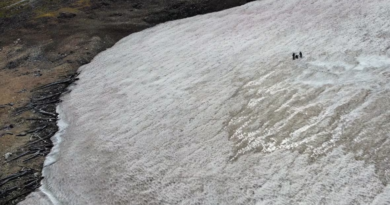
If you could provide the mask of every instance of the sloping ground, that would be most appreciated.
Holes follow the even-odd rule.
[[[388,182],[389,130],[389,101],[390,55],[389,50],[389,2],[377,0],[366,4],[361,1],[263,0],[225,11],[167,23],[124,38],[112,48],[99,54],[91,63],[80,68],[80,80],[60,105],[61,119],[68,124],[63,134],[56,162],[45,169],[44,189],[29,196],[23,204],[88,204],[383,204],[390,203]],[[303,58],[292,61],[291,53],[303,51]]]
[[[41,171],[46,154],[50,151],[52,144],[49,139],[57,129],[55,107],[61,94],[66,88],[67,83],[58,84],[47,89],[36,91],[37,87],[66,79],[74,75],[79,67],[89,62],[99,52],[111,46],[117,41],[123,37],[165,21],[223,9],[244,4],[246,0],[214,0],[210,1],[206,0],[195,1],[191,0],[157,1],[115,0],[32,0],[26,1],[6,0],[0,2],[0,129],[0,204],[15,204],[40,186]]]

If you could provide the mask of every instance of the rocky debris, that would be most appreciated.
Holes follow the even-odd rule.
[[[38,77],[42,76],[41,72],[39,69],[38,71],[34,71],[34,76]]]
[[[140,9],[144,6],[140,3],[137,3],[132,6],[134,9]]]
[[[58,17],[56,18],[63,19],[68,19],[76,17],[76,14],[75,13],[65,12],[60,12]]]
[[[111,4],[105,1],[100,3],[102,4],[100,5],[105,6],[109,6]]]
[[[121,13],[113,13],[108,16],[110,17],[115,17],[119,16],[119,17],[124,15]]]
[[[12,155],[13,154],[9,152],[4,155],[5,160],[8,160]]]
[[[23,167],[21,170],[14,174],[8,176],[4,178],[0,179],[0,193],[0,199],[6,199],[9,197],[13,197],[9,199],[2,202],[5,202],[0,204],[15,204],[16,200],[15,199],[26,196],[28,194],[32,191],[39,187],[42,178],[39,174],[35,174],[37,173],[37,171],[29,168]],[[16,185],[7,185],[13,182]],[[15,195],[12,194],[17,191],[19,192]]]
[[[5,132],[7,133],[2,133],[1,132],[0,137],[2,137],[6,135],[13,135],[13,133],[9,132]]]
[[[28,60],[29,56],[27,55],[22,55],[22,56],[15,58],[9,61],[4,68],[5,69],[14,69],[21,65],[24,62]]]
[[[10,125],[7,125],[1,128],[0,126],[0,130],[9,130],[14,128],[14,125],[12,124],[8,124]]]
[[[17,92],[15,93],[24,93],[28,91],[25,89],[23,89]]]
[[[15,135],[18,136],[25,136],[29,133],[25,132],[21,132],[21,133]]]
[[[5,68],[8,69],[12,69],[16,68],[19,64],[17,62],[13,61],[9,62],[8,62]]]
[[[15,45],[21,43],[21,39],[19,38],[15,40],[14,43]]]

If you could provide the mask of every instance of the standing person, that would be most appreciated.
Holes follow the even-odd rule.
[[[302,52],[299,52],[299,57],[302,58],[303,58]]]
[[[293,60],[295,60],[296,57],[294,52],[292,55],[293,56]]]

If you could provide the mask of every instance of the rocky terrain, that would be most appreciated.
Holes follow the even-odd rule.
[[[29,0],[23,1],[8,0],[0,2],[0,157],[0,204],[15,204],[40,186],[41,172],[45,156],[49,153],[52,146],[50,138],[57,130],[55,107],[68,86],[77,80],[77,68],[89,62],[100,52],[110,47],[120,39],[128,35],[167,21],[220,10],[244,4],[248,0],[173,0],[169,1],[147,0],[142,1],[132,0]]]

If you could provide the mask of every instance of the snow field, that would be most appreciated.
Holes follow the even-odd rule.
[[[390,116],[389,109],[390,47],[389,2],[378,0],[367,2],[358,0],[344,1],[262,0],[224,11],[166,23],[124,38],[112,48],[98,55],[91,63],[80,68],[80,80],[69,95],[65,96],[60,108],[64,112],[61,116],[68,126],[63,134],[57,162],[45,168],[45,186],[55,200],[49,199],[38,191],[20,204],[254,204],[389,204],[388,169]],[[304,58],[292,62],[291,53],[303,51]]]

